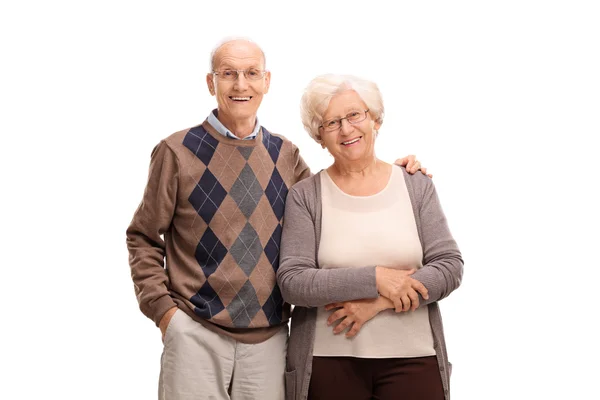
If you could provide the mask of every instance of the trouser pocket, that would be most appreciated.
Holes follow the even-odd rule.
[[[286,400],[295,400],[296,388],[296,370],[294,370],[289,372],[285,371],[285,386]]]

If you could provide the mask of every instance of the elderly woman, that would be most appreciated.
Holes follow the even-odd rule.
[[[449,399],[449,380],[450,372],[438,303],[460,285],[463,267],[461,255],[450,233],[431,179],[422,174],[410,175],[402,168],[379,160],[375,154],[375,142],[383,120],[384,109],[380,92],[374,83],[350,76],[326,75],[315,78],[309,85],[302,99],[302,120],[310,136],[330,152],[335,161],[329,168],[295,185],[288,193],[281,244],[281,261],[277,277],[284,299],[294,305],[285,380],[287,400],[322,399],[366,400],[371,399]]]

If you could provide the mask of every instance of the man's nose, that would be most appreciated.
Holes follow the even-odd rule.
[[[235,82],[235,86],[234,84],[235,89],[242,91],[248,88],[248,82],[245,76],[244,72],[240,71]]]

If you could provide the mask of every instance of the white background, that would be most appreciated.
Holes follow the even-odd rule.
[[[442,303],[449,354],[454,366],[452,389],[454,399],[548,399],[598,398],[598,329],[591,326],[598,320],[599,236],[597,141],[600,131],[600,14],[596,1],[421,1],[417,2],[369,1],[119,1],[3,2],[0,8],[0,85],[2,204],[2,321],[0,397],[4,399],[156,399],[161,344],[159,330],[139,312],[128,267],[124,233],[143,192],[151,148],[170,133],[202,122],[215,103],[204,85],[210,51],[221,38],[231,35],[249,36],[263,46],[272,75],[271,89],[259,111],[261,124],[292,139],[315,172],[332,161],[303,131],[298,110],[303,87],[318,73],[351,73],[377,81],[383,93],[387,113],[377,146],[378,155],[387,162],[414,152],[432,173],[453,233],[466,259],[463,286]]]

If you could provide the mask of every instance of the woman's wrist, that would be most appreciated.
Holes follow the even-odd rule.
[[[377,305],[380,312],[385,310],[388,309],[394,308],[394,305],[392,301],[386,297],[380,295],[377,301]]]
[[[375,266],[376,282],[376,287],[379,293],[381,293],[381,287],[382,275],[384,272],[384,267],[379,266]]]

